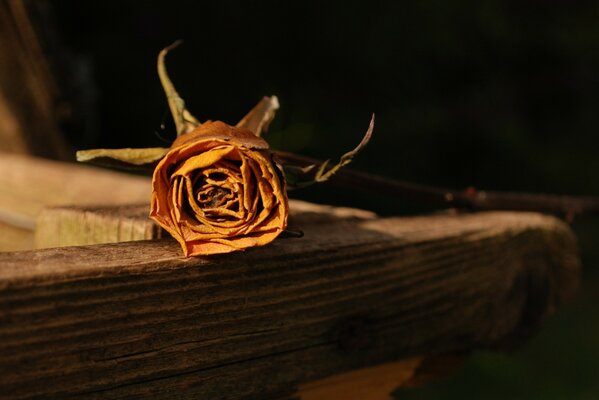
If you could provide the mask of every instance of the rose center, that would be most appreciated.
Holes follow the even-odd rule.
[[[197,192],[197,199],[201,206],[204,206],[201,208],[216,208],[224,205],[228,199],[231,192],[225,188],[216,186],[218,187],[212,187],[208,189],[204,189]]]

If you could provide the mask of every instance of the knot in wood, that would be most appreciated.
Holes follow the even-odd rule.
[[[342,324],[338,330],[337,339],[339,346],[343,351],[357,351],[369,347],[372,342],[372,338],[369,321],[364,318],[354,318]]]

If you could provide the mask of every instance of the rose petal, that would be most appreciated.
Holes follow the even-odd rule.
[[[243,146],[249,149],[266,149],[269,147],[267,142],[263,139],[255,135],[249,130],[242,128],[237,128],[226,124],[220,121],[207,121],[188,134],[179,136],[173,143],[172,148],[181,147],[201,141],[211,140],[224,141],[229,141],[239,146]]]
[[[212,149],[201,154],[193,156],[188,159],[179,167],[175,171],[171,176],[186,176],[192,171],[205,168],[214,164],[236,149],[230,146],[224,146],[218,148]]]

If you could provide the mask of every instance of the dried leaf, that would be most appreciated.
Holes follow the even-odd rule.
[[[126,168],[134,168],[149,167],[153,168],[165,155],[170,149],[158,147],[156,148],[134,148],[112,149],[98,149],[77,151],[76,156],[78,162],[90,162],[96,164],[113,167]]]
[[[159,53],[157,65],[158,73],[161,83],[165,92],[171,113],[176,127],[177,135],[181,135],[191,131],[201,124],[199,120],[196,118],[186,109],[184,100],[180,97],[168,75],[165,64],[165,58],[169,51],[178,46],[183,42],[179,40],[168,46]]]
[[[350,163],[353,159],[369,142],[373,133],[375,118],[373,114],[367,131],[359,144],[351,151],[342,155],[338,163],[330,167],[330,159],[319,165],[315,165],[301,166],[289,164],[282,164],[289,189],[293,189],[302,188],[317,183],[325,182],[329,179],[342,168]]]
[[[267,131],[270,123],[274,118],[277,110],[279,109],[279,105],[278,98],[274,95],[270,97],[265,96],[249,113],[240,120],[236,127],[248,129],[257,136],[261,136],[262,131]]]

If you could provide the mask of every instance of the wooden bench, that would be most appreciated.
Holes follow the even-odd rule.
[[[217,398],[386,399],[396,387],[418,384],[456,367],[463,356],[476,349],[508,349],[523,342],[556,307],[576,290],[579,278],[579,262],[576,241],[569,227],[556,218],[534,213],[494,212],[469,214],[445,213],[425,216],[381,218],[366,212],[293,202],[291,224],[304,231],[304,238],[277,239],[272,245],[236,254],[183,259],[178,244],[169,238],[150,240],[0,253],[0,397],[15,398]],[[92,207],[82,194],[83,205],[45,209],[22,205],[22,218],[37,218],[45,237],[60,242],[65,221],[85,214],[90,227],[102,218],[112,221],[105,238],[128,230],[114,221],[129,220],[132,227],[144,223],[143,207]],[[71,182],[68,174],[83,175],[79,166],[62,166],[62,178],[56,182]],[[35,192],[36,176],[22,177]],[[110,184],[119,185],[115,176]]]

